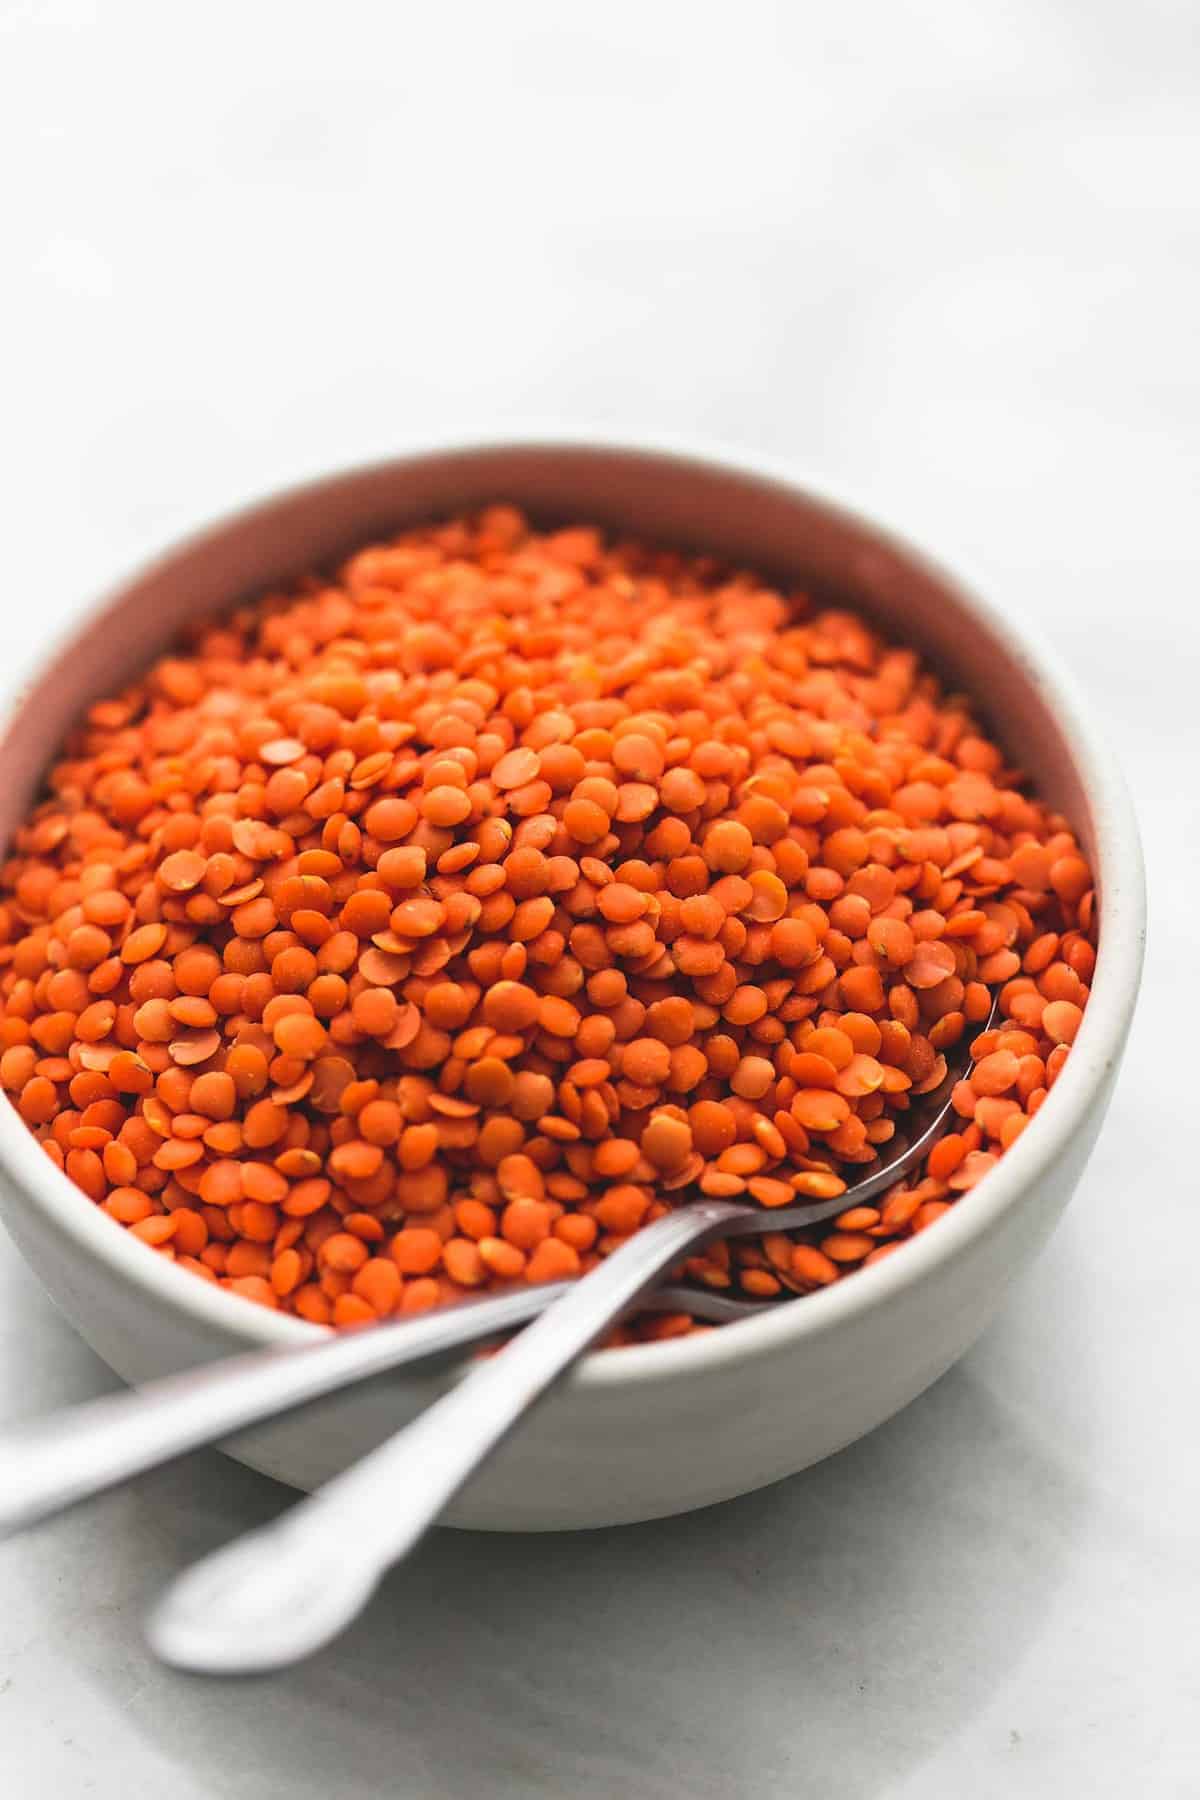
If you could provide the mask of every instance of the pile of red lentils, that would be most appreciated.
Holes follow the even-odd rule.
[[[512,507],[498,506],[359,551],[332,580],[314,576],[205,625],[123,692],[94,704],[66,746],[1,872],[0,1080],[32,1133],[88,1199],[158,1255],[249,1300],[344,1328],[423,1309],[481,1290],[579,1275],[655,1216],[697,1194],[749,1197],[764,1209],[763,1238],[713,1246],[685,1267],[692,1282],[762,1298],[809,1292],[892,1253],[970,1191],[1031,1121],[1058,1075],[1080,1022],[1096,958],[1093,878],[1067,823],[1030,796],[963,696],[946,693],[911,648],[885,642],[861,619],[700,558],[609,540],[588,527],[538,532]],[[1002,1022],[975,1039],[949,1131],[917,1175],[800,1239],[770,1230],[771,1209],[838,1194],[891,1137],[999,989]],[[672,1336],[701,1327],[685,1314],[646,1316],[617,1339]]]

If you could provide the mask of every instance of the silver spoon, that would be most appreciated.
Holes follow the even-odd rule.
[[[574,1284],[562,1281],[475,1299],[300,1348],[279,1348],[247,1352],[94,1399],[0,1431],[0,1540],[153,1467],[355,1383],[499,1338],[535,1317]],[[646,1298],[650,1309],[687,1311],[716,1324],[754,1315],[764,1303],[672,1285]]]
[[[658,1278],[700,1247],[718,1238],[804,1228],[864,1202],[896,1182],[928,1152],[950,1111],[952,1092],[968,1061],[964,1057],[928,1099],[918,1132],[872,1164],[864,1179],[834,1200],[764,1212],[758,1205],[707,1199],[690,1202],[643,1228],[561,1296],[499,1353],[477,1367],[403,1430],[274,1521],[202,1559],[171,1584],[147,1622],[148,1642],[161,1659],[177,1667],[212,1674],[258,1673],[290,1664],[322,1647],[357,1616],[388,1568],[404,1556],[520,1420],[612,1324],[638,1303]]]

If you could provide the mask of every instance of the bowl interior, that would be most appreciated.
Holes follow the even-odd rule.
[[[12,708],[1,739],[0,842],[7,843],[41,784],[46,766],[85,705],[136,674],[185,624],[315,567],[333,567],[344,552],[413,523],[498,500],[513,502],[541,522],[594,522],[623,535],[710,552],[868,616],[892,637],[918,647],[947,680],[976,697],[981,717],[1042,794],[1070,817],[1097,869],[1105,908],[1105,931],[1092,1006],[1068,1071],[1080,1105],[1119,1049],[1131,1011],[1140,963],[1141,868],[1135,827],[1103,746],[1084,723],[1068,683],[988,608],[915,552],[849,513],[777,479],[672,453],[556,443],[488,446],[413,456],[337,475],[258,504],[175,548],[108,597],[52,654]],[[129,1281],[247,1341],[294,1341],[316,1335],[314,1328],[212,1289],[150,1256],[90,1208],[39,1152],[11,1107],[0,1105],[0,1157],[20,1182],[89,1253],[123,1261]],[[936,1252],[951,1252],[965,1210],[982,1220],[987,1208],[977,1196],[905,1254],[786,1311],[813,1323],[890,1287]],[[706,1337],[622,1352],[620,1377],[653,1359],[658,1367],[721,1353],[714,1340],[750,1340],[768,1321],[755,1320]],[[1022,1168],[1036,1174],[1041,1120],[988,1179],[999,1205]]]

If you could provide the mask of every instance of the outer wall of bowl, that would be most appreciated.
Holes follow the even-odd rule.
[[[1145,926],[1139,839],[1121,779],[1054,660],[900,541],[769,471],[680,453],[561,441],[435,451],[335,476],[273,498],[185,543],[122,586],[55,653],[11,710],[1,743],[0,839],[7,842],[61,737],[86,702],[134,673],[185,623],[404,524],[503,497],[546,519],[589,519],[647,538],[713,550],[866,613],[896,637],[918,644],[948,677],[987,699],[988,722],[1046,795],[1078,825],[1098,871],[1104,927],[1092,1000],[1067,1068],[1032,1128],[965,1202],[896,1256],[825,1292],[703,1337],[589,1357],[462,1494],[449,1520],[469,1527],[522,1530],[604,1526],[686,1511],[762,1486],[822,1459],[895,1413],[947,1369],[989,1323],[1010,1284],[1044,1243],[1077,1183],[1104,1116],[1136,998]],[[319,1333],[213,1289],[164,1263],[97,1212],[47,1160],[6,1102],[0,1106],[0,1206],[11,1234],[57,1304],[104,1361],[135,1382],[257,1344],[304,1343]],[[243,1435],[227,1448],[242,1461],[299,1488],[319,1483],[413,1416],[456,1372],[380,1380]]]

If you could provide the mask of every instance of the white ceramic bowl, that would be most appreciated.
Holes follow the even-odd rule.
[[[597,521],[633,535],[710,549],[851,603],[986,700],[986,716],[1014,758],[1076,825],[1098,872],[1103,925],[1092,999],[1067,1067],[1037,1119],[993,1172],[938,1225],[874,1268],[760,1317],[693,1338],[590,1356],[460,1497],[451,1522],[496,1530],[588,1527],[640,1520],[702,1506],[766,1484],[821,1459],[893,1415],[949,1367],[987,1325],[1010,1284],[1043,1244],[1078,1181],[1107,1105],[1139,986],[1144,926],[1143,870],[1138,835],[1124,787],[1098,730],[1084,718],[1071,683],[1041,648],[909,548],[844,510],[763,471],[663,452],[572,442],[485,445],[420,454],[330,477],[252,507],[175,549],[114,592],[55,653],[12,710],[1,743],[0,840],[7,842],[64,733],[85,703],[129,677],[191,619],[406,524],[501,497],[545,518]],[[314,1326],[258,1308],[165,1263],[102,1215],[49,1162],[8,1104],[0,1105],[0,1197],[9,1231],[60,1308],[112,1369],[134,1382],[253,1345],[305,1344],[322,1334]],[[378,1381],[246,1434],[229,1448],[240,1460],[298,1487],[311,1487],[388,1435],[454,1377],[452,1373]]]

